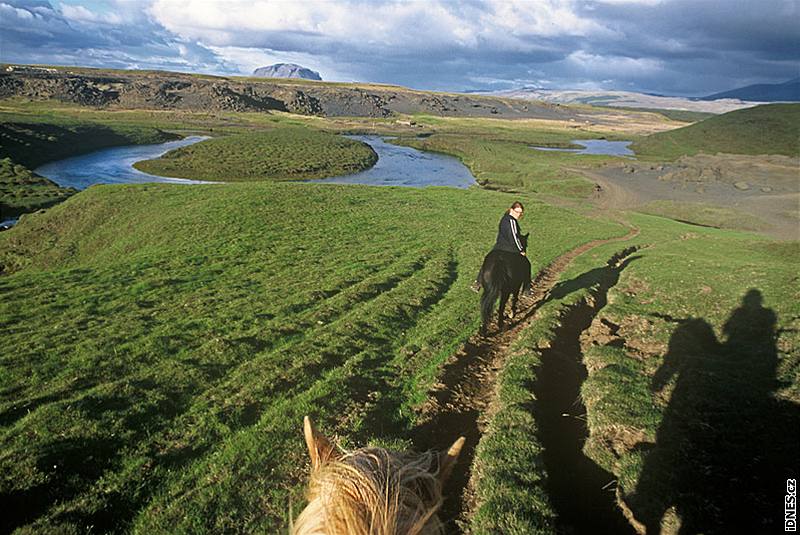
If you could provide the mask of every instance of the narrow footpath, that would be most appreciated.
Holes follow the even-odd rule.
[[[495,385],[498,373],[503,368],[509,349],[521,332],[533,322],[535,313],[545,301],[549,291],[555,286],[561,274],[576,257],[600,245],[630,240],[639,234],[637,229],[632,229],[627,235],[618,238],[588,242],[559,257],[536,275],[533,296],[520,299],[520,309],[504,331],[499,333],[492,326],[488,335],[476,334],[467,341],[462,348],[449,358],[439,382],[429,394],[429,399],[421,411],[421,423],[411,432],[416,449],[444,450],[459,436],[466,436],[466,441],[458,462],[445,490],[445,501],[440,514],[448,533],[460,533],[460,527],[470,516],[475,504],[470,479],[475,449],[492,414],[491,406],[495,393]],[[479,309],[476,299],[476,314]]]

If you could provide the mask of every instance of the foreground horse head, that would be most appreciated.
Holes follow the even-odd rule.
[[[498,330],[502,331],[504,322],[504,311],[507,301],[511,297],[512,318],[516,311],[520,293],[524,284],[530,280],[530,263],[527,258],[517,253],[496,250],[492,250],[485,256],[479,275],[479,282],[484,290],[480,300],[482,318],[481,333],[487,334],[494,304],[499,298],[498,317]],[[528,234],[524,234],[521,238],[523,250],[527,250]]]
[[[368,447],[350,452],[339,452],[314,426],[307,416],[304,422],[305,437],[311,458],[312,470],[307,493],[308,504],[294,523],[292,530],[293,535],[423,535],[443,533],[442,525],[436,514],[442,502],[442,485],[452,471],[464,442],[464,437],[460,437],[446,453],[437,455],[433,453],[413,454],[394,452],[375,447]]]

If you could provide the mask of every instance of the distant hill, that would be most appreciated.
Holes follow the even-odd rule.
[[[702,100],[735,99],[763,102],[796,102],[800,101],[800,78],[796,78],[780,84],[756,84],[724,92],[716,93],[702,98]]]
[[[18,98],[39,101],[50,100],[111,109],[162,109],[196,111],[217,111],[258,112],[274,110],[299,114],[333,117],[391,117],[414,114],[460,117],[527,118],[584,121],[595,120],[596,112],[539,102],[532,102],[477,95],[464,95],[419,91],[401,87],[373,84],[340,83],[293,79],[230,77],[156,71],[113,70],[66,66],[61,67],[0,64],[0,98]]]
[[[670,159],[674,159],[684,155],[692,155],[702,152],[710,154],[720,153],[741,154],[778,154],[795,157],[800,156],[800,104],[767,104],[751,108],[738,110],[713,117],[692,125],[670,131],[653,134],[642,140],[633,144],[632,148],[639,156]]]
[[[561,90],[525,87],[518,89],[505,90],[486,92],[481,94],[528,100],[535,100],[563,104],[586,104],[594,106],[648,109],[657,110],[678,110],[719,114],[756,105],[757,104],[733,98],[727,99],[720,99],[712,102],[684,97],[673,97],[627,91],[619,91]]]
[[[322,79],[318,72],[309,69],[296,64],[286,63],[280,63],[258,68],[253,71],[253,76],[257,77],[274,78],[300,78],[304,79],[322,81]]]

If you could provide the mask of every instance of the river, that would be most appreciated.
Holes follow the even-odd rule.
[[[605,155],[633,157],[635,154],[629,147],[631,141],[612,141],[597,139],[591,140],[573,140],[572,143],[584,147],[579,149],[573,149],[530,146],[530,148],[537,150],[546,151],[569,152],[569,153],[591,155]]]
[[[147,174],[132,167],[135,162],[156,158],[171,150],[196,143],[210,138],[203,136],[190,136],[182,139],[159,144],[122,146],[104,149],[48,163],[36,168],[34,172],[51,180],[63,187],[71,187],[81,190],[95,184],[111,184],[159,182],[189,184],[208,183],[200,181],[163,177]]]
[[[379,136],[347,136],[369,144],[376,152],[379,159],[372,168],[356,174],[309,181],[319,183],[362,184],[382,186],[408,186],[412,187],[443,186],[466,188],[475,183],[475,179],[467,168],[456,158],[440,154],[420,151],[412,148],[389,144]],[[132,167],[135,162],[159,157],[170,150],[202,141],[209,138],[198,136],[192,136],[181,140],[154,145],[137,145],[110,148],[45,164],[33,170],[38,174],[52,180],[61,186],[82,189],[94,184],[107,184],[161,182],[188,184],[209,183],[200,181],[162,177],[144,173]]]
[[[375,150],[379,158],[376,164],[369,169],[355,174],[310,181],[321,183],[352,184],[361,184],[381,186],[400,186],[411,187],[444,186],[463,188],[476,184],[475,178],[468,169],[457,158],[437,153],[427,152],[408,147],[391,144],[379,136],[346,136],[368,144]]]

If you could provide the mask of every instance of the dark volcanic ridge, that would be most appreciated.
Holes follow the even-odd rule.
[[[115,109],[172,109],[192,111],[280,111],[319,116],[390,117],[399,114],[421,113],[441,116],[527,118],[568,120],[578,117],[578,112],[557,104],[519,101],[501,98],[425,92],[391,86],[385,86],[307,82],[297,79],[283,83],[274,79],[234,78],[153,71],[117,71],[80,68],[52,68],[3,64],[0,68],[0,98],[19,97],[34,100],[54,100],[88,106]]]

